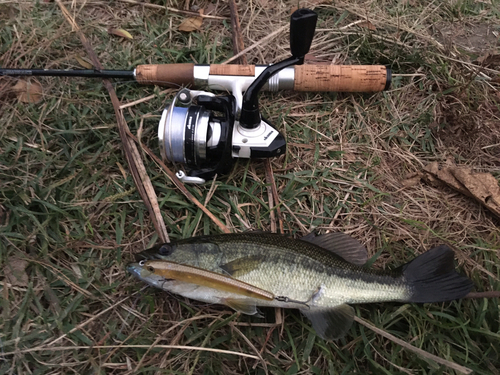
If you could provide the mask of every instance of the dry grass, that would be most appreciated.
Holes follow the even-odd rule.
[[[21,104],[11,90],[17,79],[0,79],[0,260],[3,271],[0,328],[0,373],[227,373],[452,373],[456,371],[427,360],[362,326],[354,326],[347,337],[335,343],[326,343],[315,336],[309,324],[295,311],[277,312],[268,309],[264,320],[240,316],[221,306],[209,306],[144,287],[125,273],[124,266],[134,254],[156,242],[158,238],[124,161],[112,106],[100,82],[81,79],[39,78],[45,93],[41,103]],[[303,2],[314,5],[319,15],[318,30],[310,53],[318,60],[347,64],[388,64],[395,73],[392,90],[379,94],[305,93],[267,93],[260,100],[265,115],[286,135],[289,145],[287,155],[272,162],[286,233],[299,236],[315,229],[345,231],[364,242],[378,267],[396,267],[438,243],[448,243],[456,250],[459,268],[473,280],[478,291],[500,290],[500,220],[475,202],[455,192],[420,182],[407,187],[402,181],[431,162],[450,160],[500,177],[500,65],[481,66],[476,60],[488,51],[499,54],[500,13],[498,1],[440,0],[402,1]],[[129,69],[138,64],[183,62],[222,63],[232,56],[229,8],[225,2],[166,1],[139,5],[132,2],[71,1],[65,3],[107,68]],[[498,299],[482,299],[421,306],[389,304],[357,306],[357,315],[371,321],[373,325],[425,351],[482,374],[497,374],[500,361],[500,328]],[[5,67],[81,68],[76,57],[86,58],[85,50],[55,3],[0,0],[0,66]],[[191,186],[187,189],[233,231],[273,227],[263,162],[239,163],[231,175],[205,186]],[[238,3],[245,47],[254,46],[246,55],[250,63],[273,63],[289,55],[287,29],[264,41],[265,36],[287,25],[292,2],[263,0]],[[175,188],[154,162],[144,157],[171,239],[218,232],[218,227]],[[114,86],[122,103],[135,103],[123,110],[132,133],[137,134],[142,123],[141,141],[157,152],[156,128],[160,113],[176,92],[118,81]],[[178,24],[196,7],[210,10],[201,30],[188,34],[177,31]],[[106,33],[110,27],[127,29],[135,38],[128,42]],[[377,30],[370,30],[358,22],[366,18]],[[138,99],[152,95],[148,101],[138,103]]]

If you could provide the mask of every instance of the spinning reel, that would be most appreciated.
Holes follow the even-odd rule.
[[[301,65],[311,45],[318,15],[310,9],[299,9],[292,14],[290,21],[290,44],[292,56],[276,64],[269,66],[252,82],[243,95],[243,87],[233,87],[233,95],[217,95],[204,91],[183,89],[177,94],[168,108],[164,110],[159,124],[158,135],[162,157],[172,162],[184,165],[188,173],[178,172],[176,176],[185,182],[202,183],[218,174],[227,174],[232,168],[237,158],[267,158],[283,154],[287,148],[285,139],[260,113],[258,99],[259,91],[267,84],[269,79],[283,69],[292,65]]]

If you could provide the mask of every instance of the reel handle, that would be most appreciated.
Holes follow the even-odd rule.
[[[391,79],[391,70],[381,65],[309,65],[297,65],[284,69],[292,69],[294,78],[293,90],[297,91],[320,92],[377,92],[386,90],[390,87]],[[179,64],[143,65],[137,65],[135,75],[136,81],[142,84],[165,86],[169,87],[188,86],[196,88],[201,88],[194,76],[195,65],[191,63]],[[209,74],[201,86],[209,86],[209,77],[216,77],[225,76],[231,78],[226,81],[231,82],[240,78],[256,78],[255,65],[231,65],[214,64],[207,66]],[[231,86],[218,88],[222,89],[231,90]],[[291,90],[291,85],[285,85]]]
[[[311,10],[306,8],[297,9],[291,16],[290,21],[290,47],[292,56],[303,59],[304,56],[308,53],[312,43],[316,26],[317,18],[317,14]]]

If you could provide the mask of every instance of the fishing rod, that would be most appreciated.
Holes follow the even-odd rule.
[[[188,183],[203,183],[216,175],[227,174],[232,168],[238,158],[266,158],[282,155],[286,149],[286,141],[283,135],[267,120],[260,115],[258,95],[261,90],[276,91],[281,90],[355,92],[378,92],[390,88],[391,71],[383,65],[303,65],[305,55],[309,52],[316,26],[317,14],[311,10],[303,8],[294,12],[290,19],[290,43],[291,57],[272,65],[217,65],[179,64],[139,65],[133,70],[91,70],[0,69],[0,76],[49,76],[128,79],[143,84],[152,84],[166,86],[188,86],[193,89],[182,88],[162,114],[158,129],[158,135],[162,157],[177,166],[177,177]],[[216,95],[211,92],[198,90],[197,87],[231,92],[225,95]]]
[[[250,85],[269,65],[238,65],[182,63],[178,64],[155,64],[139,65],[133,70],[63,69],[24,69],[0,68],[0,76],[44,76],[122,79],[147,85],[172,86],[189,86],[193,88],[205,88],[214,90],[245,91]],[[391,82],[391,70],[381,65],[308,65],[290,66],[280,71],[264,85],[263,90],[272,91],[289,90],[315,92],[377,92],[389,89]]]

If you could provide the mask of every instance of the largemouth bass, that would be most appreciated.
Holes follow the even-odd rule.
[[[266,306],[299,309],[311,322],[319,336],[327,340],[340,338],[349,330],[354,318],[354,311],[350,304],[393,301],[423,303],[442,302],[463,298],[472,289],[472,281],[454,271],[454,251],[444,245],[436,247],[422,254],[403,266],[391,271],[384,271],[362,267],[367,259],[367,251],[356,239],[342,233],[330,233],[318,236],[311,234],[299,240],[276,234],[261,232],[246,232],[238,234],[226,234],[196,237],[159,245],[138,254],[138,263],[129,264],[128,270],[136,277],[156,287],[203,302],[224,304],[238,311],[252,315],[258,313],[257,306]],[[214,288],[201,282],[191,283],[163,276],[158,270],[158,259],[198,268],[233,278],[270,293],[274,298],[270,300],[246,296],[233,291]]]

